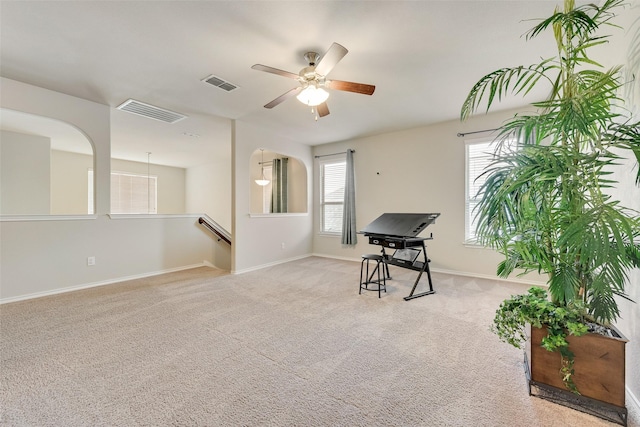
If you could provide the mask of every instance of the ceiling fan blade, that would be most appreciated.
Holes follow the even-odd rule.
[[[298,79],[300,75],[286,71],[271,67],[260,64],[256,64],[251,67],[251,68],[255,70],[262,71],[282,76],[294,79]]]
[[[351,92],[368,95],[372,95],[375,90],[375,86],[366,84],[358,83],[336,80],[326,81],[326,86],[332,89]]]
[[[319,117],[323,117],[329,115],[330,113],[326,102],[320,104],[316,107]]]
[[[295,95],[303,88],[299,86],[290,90],[272,101],[265,105],[264,104],[264,108],[266,108],[270,109],[276,106]]]
[[[335,66],[348,52],[348,50],[339,44],[334,42],[318,63],[314,71],[319,75],[326,76]]]

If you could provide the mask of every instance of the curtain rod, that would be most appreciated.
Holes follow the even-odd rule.
[[[459,137],[463,137],[467,135],[479,133],[488,132],[492,132],[497,130],[499,129],[485,129],[487,130],[482,130],[470,132],[462,133],[457,133],[458,138]]]
[[[318,158],[322,157],[331,156],[339,154],[346,154],[346,152],[345,150],[345,152],[331,153],[333,154],[318,155],[314,156],[314,158]],[[355,153],[355,150],[349,149],[350,150],[346,150],[348,151],[352,151],[350,152]]]
[[[273,160],[270,161],[258,162],[258,164],[269,164],[273,163]],[[290,159],[287,157],[281,157],[283,158],[278,158],[281,159]]]

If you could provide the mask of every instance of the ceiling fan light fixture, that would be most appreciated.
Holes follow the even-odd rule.
[[[310,85],[305,88],[297,95],[297,99],[302,103],[309,106],[316,106],[321,104],[325,102],[329,97],[329,93],[323,89],[319,88],[314,85]]]

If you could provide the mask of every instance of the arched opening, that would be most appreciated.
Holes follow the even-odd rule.
[[[93,175],[89,173],[94,166],[94,149],[88,138],[74,126],[58,120],[8,109],[0,109],[0,215],[85,215],[94,212],[94,201],[89,195],[89,188],[94,188]]]
[[[258,149],[253,152],[250,159],[251,187],[251,214],[259,214],[307,213],[307,170],[305,164],[299,159],[264,149]],[[264,183],[258,184],[255,180],[262,181],[264,173]]]

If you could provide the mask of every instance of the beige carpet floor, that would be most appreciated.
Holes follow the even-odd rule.
[[[433,275],[436,294],[405,302],[416,272],[391,267],[393,279],[380,300],[373,291],[358,295],[359,263],[312,257],[232,277],[206,267],[0,306],[1,346],[0,422],[6,426],[611,426],[610,422],[528,395],[521,352],[499,342],[488,330],[498,303],[507,296],[525,291],[527,286],[438,274]],[[640,426],[636,410],[631,411],[629,426]]]

